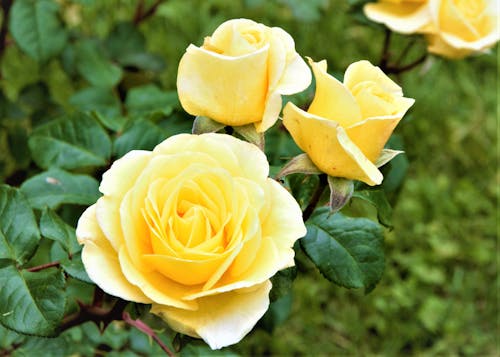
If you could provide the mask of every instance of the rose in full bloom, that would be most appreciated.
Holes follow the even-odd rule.
[[[300,109],[290,102],[285,107],[283,113],[283,122],[297,144],[310,158],[319,169],[330,176],[359,180],[371,185],[381,184],[383,177],[375,163],[392,132],[405,113],[414,103],[413,99],[403,97],[402,89],[379,69],[367,61],[361,61],[351,64],[346,70],[343,83],[327,73],[327,64],[325,60],[317,62],[310,61],[316,81],[316,91],[315,96],[307,112]]]
[[[405,34],[409,34],[421,32],[428,26],[431,21],[431,15],[428,6],[428,0],[380,0],[375,3],[369,3],[364,6],[364,12],[367,17],[373,21],[384,24],[393,31]]]
[[[268,177],[269,166],[265,156],[256,146],[224,134],[207,134],[199,135],[181,134],[168,138],[152,151],[132,151],[116,161],[104,175],[99,189],[104,195],[84,212],[78,223],[76,235],[83,246],[82,259],[89,276],[105,292],[129,301],[152,304],[151,312],[160,316],[175,330],[187,335],[203,338],[214,350],[235,343],[248,333],[267,309],[269,304],[268,294],[271,287],[269,279],[278,271],[294,264],[293,243],[306,233],[300,209],[293,197],[279,184]]]
[[[192,45],[188,47],[179,64],[177,82],[178,96],[183,107],[189,114],[209,117],[226,125],[238,126],[254,123],[258,132],[263,132],[275,123],[280,113],[282,104],[281,95],[290,95],[301,91],[309,86],[311,79],[311,73],[304,60],[296,53],[293,39],[287,32],[277,27],[271,28],[247,19],[235,19],[222,23],[211,36],[205,38],[203,45],[199,47]]]
[[[429,2],[430,12],[433,20],[432,27],[432,31],[426,36],[429,43],[428,50],[432,53],[451,58],[461,58],[473,53],[483,52],[490,48],[498,41],[500,37],[498,0],[432,0]]]

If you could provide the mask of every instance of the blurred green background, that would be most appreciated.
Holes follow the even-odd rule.
[[[379,285],[367,296],[361,291],[348,291],[326,281],[299,251],[297,258],[299,273],[294,285],[290,316],[275,316],[280,323],[271,333],[261,328],[254,331],[241,342],[227,350],[243,355],[401,355],[405,354],[448,355],[499,355],[497,245],[498,194],[497,53],[495,49],[489,54],[454,62],[432,57],[413,71],[393,78],[403,87],[405,96],[415,98],[416,103],[396,130],[398,142],[403,143],[409,165],[406,178],[398,194],[390,197],[394,206],[393,229],[386,232],[386,271]],[[350,63],[364,58],[378,64],[384,36],[384,28],[366,22],[354,5],[363,1],[327,0],[165,0],[157,7],[155,13],[136,25],[145,40],[146,50],[155,55],[141,59],[136,58],[119,64],[125,71],[121,85],[110,98],[111,102],[134,86],[153,82],[162,90],[175,90],[177,64],[189,43],[199,44],[222,22],[231,18],[246,17],[271,26],[281,26],[295,38],[297,51],[316,60],[328,59],[330,73],[341,75]],[[86,108],[90,99],[74,95],[88,86],[89,78],[83,81],[77,69],[71,68],[72,50],[64,50],[60,56],[41,66],[23,53],[11,42],[6,48],[1,59],[0,87],[3,93],[0,111],[6,112],[9,103],[21,100],[33,107],[31,114],[43,122],[45,117],[74,106]],[[112,43],[105,40],[118,23],[133,20],[138,2],[129,0],[61,0],[59,13],[69,32],[68,46],[77,46],[83,37],[103,40],[105,50],[113,53]],[[22,145],[12,151],[12,143],[6,130],[0,129],[1,164],[4,178],[13,185],[19,180],[19,162],[23,160]],[[408,41],[408,37],[394,35],[392,49],[396,57]],[[417,42],[407,61],[417,58],[425,46],[421,38]],[[105,110],[113,107],[104,96],[93,93]],[[367,207],[357,208],[355,201],[349,210],[373,216]],[[115,350],[135,355],[117,342]],[[263,322],[262,326],[270,330],[272,323]],[[156,2],[145,1],[145,10]],[[124,44],[133,38],[124,36]]]

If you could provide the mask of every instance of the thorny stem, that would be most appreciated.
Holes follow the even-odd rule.
[[[319,181],[317,186],[311,197],[310,201],[308,205],[303,212],[303,221],[306,222],[310,217],[314,211],[319,202],[320,199],[325,189],[328,185],[327,178],[326,174],[323,174],[319,175]]]
[[[138,319],[134,320],[127,312],[122,312],[122,318],[124,322],[136,328],[147,335],[154,339],[155,341],[169,357],[175,357],[175,355],[163,342],[149,326],[142,321]]]
[[[55,261],[51,262],[37,266],[30,268],[27,269],[27,271],[32,272],[36,272],[49,268],[53,267],[57,267],[61,264],[60,263],[59,261]]]

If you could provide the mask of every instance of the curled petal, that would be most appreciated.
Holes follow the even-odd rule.
[[[289,102],[285,107],[284,112],[284,124],[299,147],[307,153],[316,166],[324,172],[333,177],[342,177],[359,180],[371,185],[376,185],[381,183],[383,177],[379,170],[375,166],[350,139],[343,128],[337,123],[305,112],[298,108],[292,103]]]
[[[316,91],[314,99],[309,108],[308,112],[314,115],[337,121],[340,125],[348,126],[358,122],[362,117],[360,109],[355,99],[346,87],[342,83],[332,76],[327,73],[327,64],[325,60],[316,63],[309,59],[309,62],[313,70],[316,81]]]
[[[249,332],[266,311],[269,305],[269,299],[268,295],[272,285],[268,280],[261,284],[252,288],[233,291],[213,296],[204,297],[198,300],[199,305],[197,311],[189,311],[157,304],[153,304],[151,311],[166,320],[173,329],[187,335],[202,338],[213,349],[218,349],[238,342]]]
[[[82,252],[82,261],[89,276],[101,289],[107,293],[121,298],[130,301],[142,303],[150,303],[153,301],[145,296],[139,288],[128,281],[125,277],[121,269],[118,259],[118,255],[103,234],[97,222],[95,214],[95,204],[87,208],[79,220],[76,232],[77,237],[80,243],[84,245]]]

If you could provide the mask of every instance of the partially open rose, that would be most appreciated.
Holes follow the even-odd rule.
[[[393,31],[405,34],[420,33],[425,34],[428,42],[428,52],[451,58],[461,58],[474,53],[483,52],[493,46],[500,39],[498,1],[492,0],[380,0],[375,3],[369,3],[364,6],[364,12],[369,19],[384,24]]]
[[[395,127],[414,102],[414,99],[403,97],[402,89],[379,69],[367,61],[361,61],[351,64],[346,70],[343,83],[327,73],[327,64],[324,60],[317,63],[310,60],[316,82],[316,91],[314,99],[306,113],[289,101],[285,107],[283,113],[283,122],[297,144],[310,158],[319,169],[330,176],[359,180],[371,185],[381,184],[383,177],[375,163]]]
[[[433,21],[433,30],[427,37],[429,44],[428,48],[429,52],[451,58],[461,58],[472,53],[483,52],[493,46],[500,39],[499,16],[498,1],[492,0],[434,0],[429,3],[430,11]]]
[[[271,127],[276,121],[281,110],[281,95],[294,94],[307,88],[311,80],[311,73],[303,59],[296,53],[294,41],[290,35],[280,28],[276,27],[271,28],[247,19],[234,19],[221,24],[210,37],[206,37],[201,48],[190,44],[179,64],[177,82],[178,95],[183,108],[192,115],[206,116],[226,125],[239,126],[254,123],[257,131],[262,132]]]
[[[84,212],[78,223],[77,234],[79,242],[83,244],[82,259],[90,278],[107,293],[134,302],[152,304],[152,312],[162,317],[177,331],[195,337],[202,337],[214,350],[235,343],[251,330],[269,306],[268,293],[271,287],[269,279],[278,271],[294,264],[293,243],[306,233],[299,206],[291,195],[275,181],[267,177],[269,167],[265,156],[256,146],[224,134],[189,135],[182,134],[168,138],[152,151],[132,151],[114,163],[104,175],[100,187],[103,196]]]

